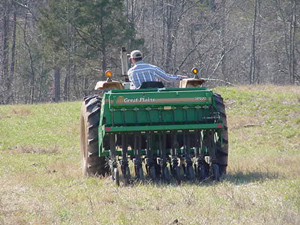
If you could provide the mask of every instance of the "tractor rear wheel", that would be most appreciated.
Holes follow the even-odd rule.
[[[219,135],[218,139],[216,143],[217,151],[216,150],[217,163],[219,167],[219,172],[220,176],[227,173],[226,172],[228,160],[228,130],[226,114],[225,110],[225,106],[223,100],[223,98],[218,94],[214,94],[214,98],[218,112],[220,113],[221,120],[222,120],[224,125],[224,129],[219,133]]]
[[[91,96],[84,99],[81,110],[80,127],[81,151],[82,172],[86,176],[91,176],[100,175],[104,176],[109,173],[109,166],[107,165],[107,161],[106,157],[102,156],[99,157],[98,142],[98,130],[100,114],[101,102],[101,98],[97,96]]]

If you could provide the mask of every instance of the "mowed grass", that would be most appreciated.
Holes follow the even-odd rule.
[[[135,184],[127,187],[115,187],[109,178],[82,178],[80,164],[79,121],[81,102],[53,104],[0,106],[0,224],[300,224],[300,88],[295,86],[280,87],[274,86],[245,86],[236,88],[217,88],[215,91],[223,95],[226,104],[229,127],[229,160],[228,173],[220,183],[209,181],[198,183],[185,182],[179,186],[174,183],[167,185],[148,182]]]

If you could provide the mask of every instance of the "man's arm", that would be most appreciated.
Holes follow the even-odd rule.
[[[167,82],[171,82],[176,80],[180,80],[181,78],[181,76],[168,74],[166,73],[161,69],[157,67],[155,67],[155,72],[156,76],[157,76],[161,79]]]

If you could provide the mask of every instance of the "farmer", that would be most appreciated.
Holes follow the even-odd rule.
[[[128,70],[128,75],[129,79],[133,85],[134,90],[135,89],[140,88],[143,82],[154,81],[161,81],[172,82],[186,77],[182,76],[176,75],[171,75],[164,72],[163,70],[156,66],[146,63],[142,61],[143,57],[142,53],[138,50],[133,50],[130,55],[130,59],[133,65],[133,67]]]

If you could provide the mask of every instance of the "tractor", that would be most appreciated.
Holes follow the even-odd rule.
[[[192,68],[194,77],[181,80],[179,86],[167,88],[160,82],[146,82],[138,89],[130,89],[128,80],[124,82],[112,80],[112,71],[106,71],[107,80],[98,82],[95,88],[101,92],[97,95],[85,97],[82,104],[80,122],[81,130],[81,149],[82,171],[85,176],[105,176],[110,175],[114,183],[119,186],[121,182],[128,184],[135,180],[150,179],[154,181],[160,180],[169,183],[173,180],[179,184],[182,180],[205,180],[209,178],[218,181],[226,172],[228,160],[228,132],[226,115],[223,97],[202,86],[205,80],[198,77],[198,68]],[[128,69],[128,62],[126,48],[121,49],[122,72],[125,76]]]

